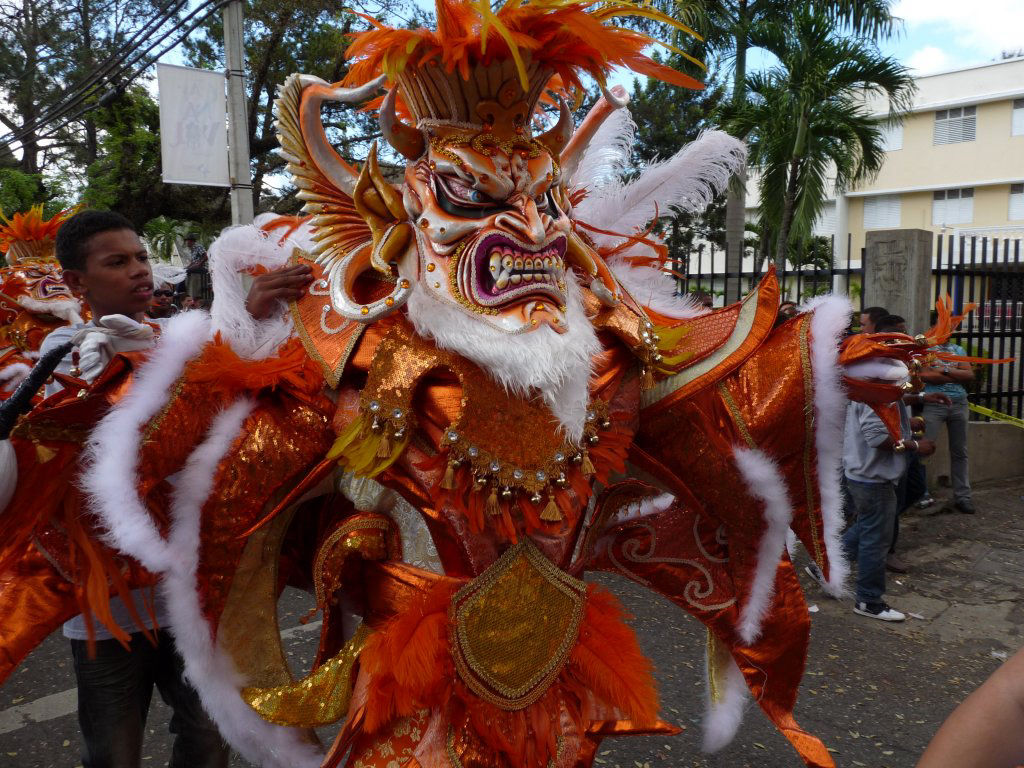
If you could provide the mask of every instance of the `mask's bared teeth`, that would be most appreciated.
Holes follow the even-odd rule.
[[[496,252],[492,252],[489,259],[489,269],[492,274],[497,274],[500,269],[501,265],[501,256]]]
[[[505,254],[501,259],[501,264],[503,268],[507,270],[511,270],[514,265],[514,261],[512,256]]]
[[[522,270],[524,267],[524,260],[520,255],[516,255],[514,259],[513,265],[516,270]]]
[[[525,272],[522,277],[523,277],[523,281],[528,283],[533,281],[535,276],[533,272]]]
[[[500,290],[506,288],[509,284],[510,278],[508,272],[502,272],[495,282],[495,288]]]
[[[522,280],[523,276],[519,273],[513,273],[510,277],[510,281],[512,285],[518,285]]]

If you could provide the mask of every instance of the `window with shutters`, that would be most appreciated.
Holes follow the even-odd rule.
[[[833,201],[826,201],[812,229],[813,236],[823,236],[828,237],[834,235],[836,230],[836,203]]]
[[[974,141],[976,137],[976,106],[966,106],[936,111],[933,138],[933,144],[938,145]]]
[[[882,141],[882,147],[884,151],[889,152],[901,150],[903,147],[903,124],[892,124],[890,125],[883,125],[880,129]]]
[[[877,195],[864,198],[864,229],[895,228],[900,227],[901,209],[901,199],[899,195]]]
[[[949,226],[973,223],[973,206],[974,192],[973,188],[941,190],[933,192],[932,219],[933,226]]]
[[[1014,100],[1013,104],[1012,117],[1011,135],[1016,136],[1024,136],[1024,98]]]
[[[1011,184],[1010,190],[1008,219],[1011,221],[1024,221],[1024,183]]]

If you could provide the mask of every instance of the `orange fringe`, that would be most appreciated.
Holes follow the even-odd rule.
[[[458,71],[464,80],[469,80],[471,66],[509,58],[516,62],[523,81],[522,51],[528,53],[532,61],[555,72],[564,88],[583,89],[582,75],[589,75],[602,85],[609,70],[619,65],[674,85],[700,90],[703,84],[689,76],[658,63],[643,53],[656,40],[646,34],[604,22],[616,15],[652,15],[654,9],[621,2],[605,7],[591,0],[564,0],[558,3],[522,3],[511,0],[494,13],[486,0],[476,3],[463,0],[436,0],[437,30],[389,28],[367,15],[356,13],[373,27],[357,35],[345,54],[352,64],[343,82],[345,86],[363,85],[384,72],[392,81],[407,67],[418,67],[438,60],[447,72]],[[696,34],[671,19],[660,15],[657,19],[691,34]]]
[[[213,342],[204,349],[199,359],[189,366],[186,376],[190,383],[205,383],[218,391],[229,393],[245,390],[252,391],[286,386],[294,390],[308,394],[315,393],[323,387],[324,381],[320,367],[308,356],[299,338],[292,338],[280,347],[276,356],[262,360],[247,360],[240,358],[218,333]]]
[[[424,707],[443,710],[450,724],[468,723],[482,743],[510,764],[527,768],[540,768],[557,755],[557,743],[563,706],[581,734],[597,715],[595,704],[599,702],[641,725],[652,725],[657,721],[658,703],[649,661],[643,654],[615,596],[597,586],[589,585],[584,617],[577,643],[557,680],[537,702],[519,711],[505,711],[477,697],[458,680],[451,657],[449,608],[451,597],[462,583],[447,578],[409,604],[370,638],[360,658],[361,668],[371,676],[364,713],[364,729],[372,734],[397,718],[407,716]]]

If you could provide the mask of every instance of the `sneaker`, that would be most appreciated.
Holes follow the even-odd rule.
[[[954,505],[955,510],[963,514],[971,515],[976,514],[976,509],[970,501],[957,501]]]
[[[900,622],[905,620],[906,616],[901,612],[892,608],[883,602],[877,603],[856,602],[853,610],[856,614],[888,622]]]
[[[936,499],[929,494],[927,494],[920,499],[920,500],[916,502],[914,506],[918,509],[926,509],[932,506],[936,503]]]
[[[905,574],[909,573],[909,567],[895,554],[888,554],[886,561],[886,570],[899,574]]]

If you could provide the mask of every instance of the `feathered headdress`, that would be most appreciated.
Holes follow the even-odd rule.
[[[75,213],[78,209],[68,209],[60,212],[48,219],[43,217],[43,204],[37,204],[24,213],[15,213],[9,219],[0,209],[0,252],[6,255],[7,264],[12,265],[31,260],[44,261],[53,259],[57,231],[63,222]]]
[[[495,12],[487,0],[436,0],[437,29],[395,29],[360,13],[374,28],[357,35],[345,55],[353,62],[343,85],[356,88],[382,75],[400,87],[403,100],[415,119],[478,124],[487,120],[476,108],[480,101],[501,101],[499,90],[515,81],[530,114],[543,90],[555,81],[568,89],[582,89],[581,75],[587,74],[603,86],[611,69],[618,66],[683,87],[699,89],[704,86],[692,77],[658,63],[643,51],[656,42],[700,64],[682,51],[642,33],[611,23],[614,19],[631,16],[653,19],[697,37],[695,31],[655,9],[619,0],[600,2],[593,0],[509,0]]]

